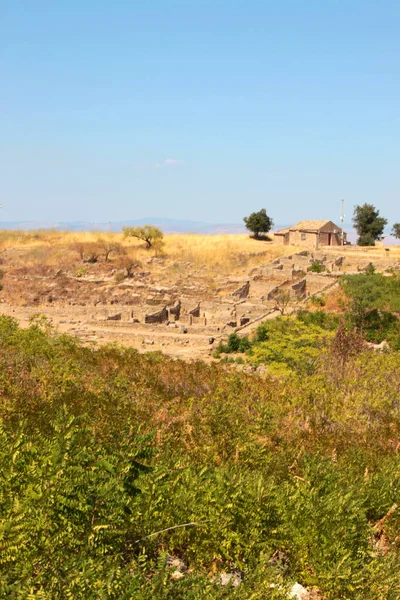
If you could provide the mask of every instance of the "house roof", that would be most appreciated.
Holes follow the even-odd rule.
[[[291,229],[289,230],[319,230],[323,228],[325,226],[331,222],[328,220],[304,220],[289,228]]]
[[[328,226],[332,229],[340,229],[340,227],[335,225],[332,221],[326,220],[303,220],[292,226],[280,230],[274,233],[283,235],[291,231],[313,231],[317,232]]]

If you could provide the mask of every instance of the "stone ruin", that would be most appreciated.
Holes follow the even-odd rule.
[[[250,289],[250,283],[248,280],[247,282],[235,290],[232,294],[233,297],[238,297],[239,299],[243,299],[248,297]]]
[[[280,296],[284,295],[301,302],[310,296],[322,293],[337,282],[337,274],[333,270],[340,270],[343,260],[343,256],[329,257],[323,254],[305,251],[286,257],[282,257],[254,268],[245,276],[220,277],[215,281],[222,287],[215,287],[215,292],[218,296],[210,299],[206,289],[183,282],[182,287],[177,285],[173,288],[157,287],[153,285],[151,303],[158,301],[158,306],[154,306],[153,312],[141,313],[141,319],[133,318],[133,311],[127,319],[131,323],[143,323],[147,325],[170,325],[171,331],[186,332],[188,326],[195,328],[191,332],[203,333],[213,337],[221,335],[226,330],[234,331],[251,326],[276,310]],[[311,272],[312,263],[316,261],[323,262],[326,270],[322,273]],[[122,316],[114,315],[106,317],[109,321],[120,320]],[[177,298],[178,289],[183,293],[183,297]],[[150,304],[148,296],[144,303]],[[137,285],[131,287],[136,291]],[[179,331],[180,326],[184,331]]]
[[[200,317],[200,303],[198,303],[198,305],[193,309],[189,311],[188,310],[188,314],[192,316],[193,317]]]
[[[156,323],[160,324],[166,322],[168,319],[168,312],[165,306],[162,309],[158,311],[151,314],[146,314],[145,317],[145,323],[148,324],[152,324]]]
[[[175,320],[179,320],[181,311],[181,302],[182,301],[178,300],[171,306],[167,308],[168,314],[169,317],[173,316]]]

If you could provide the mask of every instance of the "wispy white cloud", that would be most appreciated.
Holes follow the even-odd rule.
[[[183,164],[184,161],[171,158],[168,158],[164,160],[164,165],[167,166],[171,166]]]
[[[152,163],[147,163],[136,164],[137,168],[146,169],[157,169],[177,166],[182,165],[183,165],[185,161],[172,158],[167,158],[160,162]]]

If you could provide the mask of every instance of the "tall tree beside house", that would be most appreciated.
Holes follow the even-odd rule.
[[[361,206],[357,205],[355,206],[353,216],[353,223],[359,237],[356,243],[361,246],[373,246],[377,240],[382,240],[384,228],[387,225],[388,221],[379,215],[379,211],[371,204],[366,203]]]
[[[267,215],[265,207],[260,210],[261,211],[251,213],[248,217],[244,217],[244,222],[246,227],[249,231],[253,233],[255,239],[259,239],[261,233],[268,233],[272,229],[273,225],[273,220]]]
[[[395,223],[394,225],[393,223],[391,235],[393,235],[395,238],[400,239],[400,223]]]

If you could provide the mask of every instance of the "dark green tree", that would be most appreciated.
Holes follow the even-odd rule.
[[[354,209],[353,218],[353,223],[359,237],[356,243],[361,246],[375,245],[375,241],[382,239],[385,225],[388,223],[387,219],[379,216],[379,212],[373,205],[365,203],[362,206],[356,205]]]
[[[254,234],[254,238],[259,239],[261,233],[268,233],[272,229],[273,225],[273,220],[267,215],[265,207],[259,211],[251,213],[248,217],[244,217],[244,222],[247,229]]]
[[[400,223],[396,223],[392,225],[392,230],[391,234],[398,239],[400,239]]]

